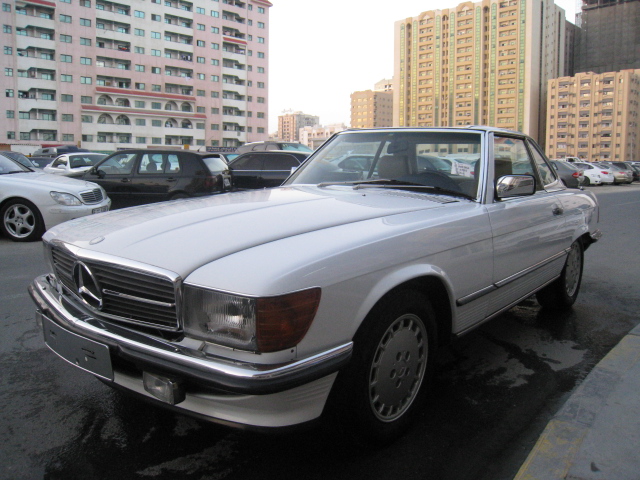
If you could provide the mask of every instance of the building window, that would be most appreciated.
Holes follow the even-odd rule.
[[[3,3],[2,6],[2,11],[9,12],[11,12],[11,5],[7,3]]]
[[[72,43],[72,36],[68,35],[64,35],[62,34],[58,37],[60,38],[60,42],[65,43]]]
[[[70,16],[61,14],[59,18],[60,22],[63,23],[72,23],[72,17]]]
[[[62,140],[65,141],[74,141],[74,134],[63,134],[62,136]]]
[[[265,24],[262,22],[258,22],[258,28],[264,29],[265,28]]]
[[[89,0],[80,0],[80,6],[90,8],[91,6],[91,1]]]
[[[135,83],[135,89],[140,90],[145,90],[145,83]]]
[[[217,11],[211,10],[211,16],[215,18],[219,18],[219,12]]]
[[[14,139],[16,138],[15,131],[7,131],[7,139]]]
[[[81,96],[81,103],[84,104],[92,104],[93,102],[92,97],[90,96]]]
[[[61,73],[60,79],[61,77],[61,82],[69,82],[69,83],[73,81],[72,75],[62,74]]]
[[[140,72],[145,72],[145,66],[143,65],[136,64],[135,67],[135,71]]]
[[[61,116],[61,120],[64,122],[72,122],[74,121],[74,117],[73,114],[62,114]]]
[[[152,102],[151,104],[151,108],[154,109],[162,109],[162,106],[160,102]]]
[[[5,92],[5,96],[8,97],[14,97],[14,90],[12,89],[6,89]]]
[[[139,11],[135,10],[134,12],[134,16],[138,18],[145,18],[145,13],[143,11]]]
[[[60,57],[60,61],[63,63],[72,63],[72,56],[70,55],[61,54]]]
[[[81,84],[92,84],[92,77],[87,77],[81,76]]]
[[[204,64],[205,62],[205,57],[197,57],[197,63]]]
[[[4,54],[7,55],[11,55],[13,54],[13,50],[12,47],[4,46]]]
[[[80,25],[82,26],[91,27],[91,21],[92,20],[88,19],[81,18],[80,21]]]
[[[145,144],[146,142],[146,137],[136,137],[136,143],[139,144]]]
[[[136,100],[134,103],[135,108],[146,108],[146,102],[144,101]]]
[[[151,14],[151,19],[152,21],[156,21],[161,22],[162,20],[161,16],[156,14]]]
[[[136,126],[146,126],[146,120],[144,119],[136,119],[135,122]]]
[[[217,27],[211,27],[211,33],[219,34],[217,33],[219,33],[219,28]]]
[[[162,139],[157,137],[152,137],[152,144],[160,144],[162,143]]]
[[[161,56],[161,51],[156,49],[152,49],[151,51],[151,55],[154,56]],[[158,69],[159,71],[159,68]]]
[[[219,66],[219,60],[217,59],[212,59],[211,61],[211,65],[218,66]]]
[[[67,94],[61,94],[61,101],[64,102],[73,102],[73,95]]]
[[[82,141],[85,142],[93,142],[93,135],[82,135]]]
[[[3,25],[3,33],[12,33],[12,26],[10,25]]]
[[[206,27],[204,24],[197,24],[197,30],[203,31],[207,28]]]
[[[80,59],[80,63],[83,65],[92,65],[92,59],[87,57],[81,57]]]
[[[145,31],[144,29],[140,29],[136,28],[135,30],[134,28],[134,34],[137,36],[143,36],[145,35]],[[143,51],[142,53],[144,53]]]
[[[219,82],[219,76],[217,75],[211,75],[211,81],[214,82]]]
[[[93,123],[93,116],[89,115],[82,115],[81,118],[81,122],[84,123]]]
[[[162,124],[161,120],[153,119],[152,122],[152,127],[161,127],[162,125]]]
[[[152,31],[150,36],[151,36],[152,39],[159,39],[161,38],[161,34],[160,32],[156,32]]]
[[[11,119],[15,118],[15,112],[12,110],[6,110],[6,118]]]
[[[217,43],[211,43],[211,48],[215,50],[219,50],[220,49],[220,45]]]
[[[151,67],[151,73],[156,74],[161,74],[161,68],[159,67]]]
[[[92,43],[91,39],[87,38],[80,37],[80,43],[81,45],[90,46],[92,45]]]
[[[5,76],[13,77],[13,69],[11,68],[5,68],[4,71]]]

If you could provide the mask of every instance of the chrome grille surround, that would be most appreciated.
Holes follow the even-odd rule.
[[[102,189],[97,188],[92,190],[88,191],[81,192],[80,195],[84,204],[93,204],[101,202],[104,198]]]
[[[45,244],[48,259],[64,293],[73,298],[74,302],[99,319],[138,325],[169,331],[179,331],[182,324],[180,316],[182,280],[179,275],[166,270],[117,257],[85,250],[56,240]],[[74,268],[78,261],[90,269],[99,286],[102,299],[102,306],[99,310],[87,303],[79,294],[74,275]]]

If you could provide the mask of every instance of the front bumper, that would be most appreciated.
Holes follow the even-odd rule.
[[[268,365],[235,361],[184,348],[171,342],[118,325],[104,322],[81,311],[58,292],[48,276],[44,275],[35,279],[28,291],[37,306],[37,318],[42,324],[47,346],[64,359],[104,380],[152,398],[143,386],[143,371],[165,376],[183,385],[186,394],[185,399],[174,406],[199,415],[227,422],[269,427],[293,425],[314,419],[321,413],[338,370],[349,361],[352,349],[351,342],[304,359],[276,365]]]

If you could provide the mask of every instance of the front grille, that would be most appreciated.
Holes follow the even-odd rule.
[[[99,285],[102,299],[102,308],[98,310],[93,309],[97,317],[104,317],[114,320],[159,328],[166,330],[176,330],[178,326],[178,319],[175,288],[172,280],[152,273],[124,267],[120,265],[77,258],[65,249],[53,246],[50,250],[56,275],[59,281],[75,296],[80,299],[73,272],[74,266],[78,260],[88,267]]]
[[[97,188],[90,191],[85,191],[80,194],[82,201],[86,204],[93,204],[101,202],[103,199],[102,189]]]

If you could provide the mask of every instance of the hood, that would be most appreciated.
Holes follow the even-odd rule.
[[[321,189],[314,187],[282,187],[274,189],[239,192],[200,198],[157,203],[78,218],[55,227],[45,234],[44,241],[56,239],[93,251],[109,254],[166,269],[185,277],[196,268],[228,255],[259,245],[285,238],[327,228],[420,210],[444,207],[449,202],[467,201],[391,190],[371,189],[355,191],[349,188]]]
[[[23,173],[16,173],[10,175],[12,182],[23,183],[32,187],[37,183],[44,188],[54,189],[56,188],[61,189],[65,192],[79,192],[91,189],[98,188],[97,184],[87,181],[70,178],[60,175],[50,174],[42,172],[27,172]]]

